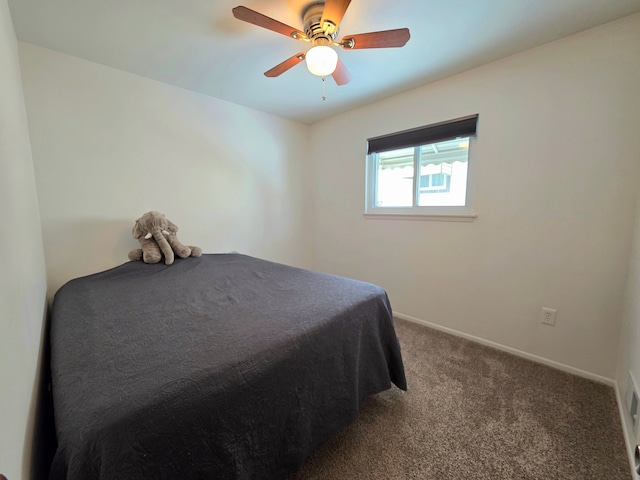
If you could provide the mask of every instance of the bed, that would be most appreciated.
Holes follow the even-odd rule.
[[[283,479],[298,469],[315,447],[355,419],[362,399],[395,386],[407,390],[404,369],[387,294],[379,286],[284,265],[240,254],[211,254],[196,258],[179,259],[171,266],[130,262],[104,272],[72,280],[59,289],[54,298],[51,321],[51,366],[55,424],[58,445],[50,472],[50,480],[138,479]]]

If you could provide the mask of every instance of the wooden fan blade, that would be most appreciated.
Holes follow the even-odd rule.
[[[243,6],[237,6],[231,10],[235,18],[273,31],[296,39],[303,39],[307,36],[301,31],[264,15],[260,13]]]
[[[300,52],[281,63],[264,73],[264,75],[271,78],[276,77],[287,71],[301,62],[305,59],[305,52]]]
[[[332,76],[335,81],[337,85],[341,86],[349,83],[351,79],[351,75],[344,65],[342,61],[338,59],[337,67],[333,73]]]
[[[338,27],[349,5],[351,0],[326,0],[323,11],[321,21],[321,26],[327,21],[333,23],[335,26],[334,32]],[[332,31],[328,32],[332,34]]]
[[[397,47],[403,47],[410,38],[410,33],[408,28],[402,28],[400,29],[374,32],[345,36],[340,43],[341,47],[346,50],[351,49],[380,48]]]

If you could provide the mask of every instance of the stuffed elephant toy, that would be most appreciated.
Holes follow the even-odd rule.
[[[178,227],[170,221],[162,214],[156,211],[151,211],[146,213],[141,217],[136,220],[132,233],[134,238],[138,239],[142,248],[130,251],[128,256],[130,260],[135,261],[143,260],[146,263],[158,263],[164,255],[165,265],[171,265],[174,261],[174,254],[181,258],[186,258],[190,256],[198,257],[202,254],[202,250],[198,247],[192,246],[186,246],[179,241],[176,234]]]

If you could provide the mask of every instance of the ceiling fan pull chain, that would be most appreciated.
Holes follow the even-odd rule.
[[[327,96],[326,95],[326,85],[325,78],[323,75],[322,80],[322,89],[323,93],[322,98],[323,101],[326,101]]]

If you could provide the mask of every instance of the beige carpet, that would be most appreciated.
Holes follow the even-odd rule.
[[[426,327],[396,319],[396,327],[402,348],[409,389],[403,392],[394,387],[365,401],[358,420],[320,447],[291,480],[382,480],[397,479],[446,480],[451,479],[494,480],[510,479],[563,480],[630,480],[631,476],[613,388],[578,377]]]

